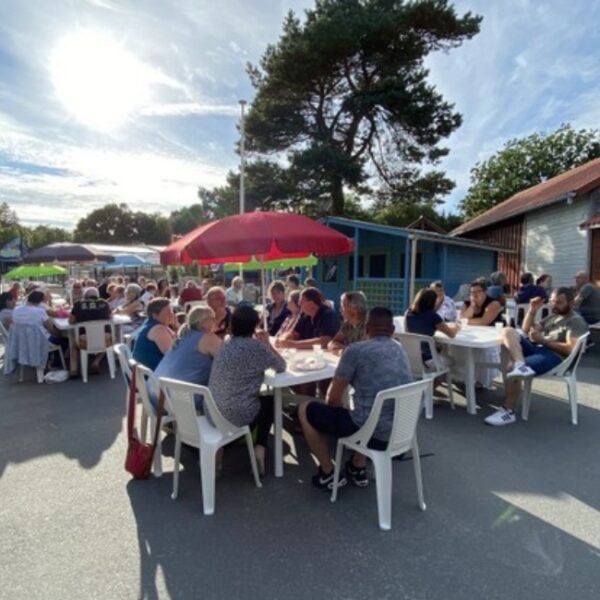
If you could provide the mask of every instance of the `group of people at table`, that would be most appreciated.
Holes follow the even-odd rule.
[[[326,438],[351,435],[365,423],[378,391],[412,382],[412,373],[406,353],[393,336],[395,330],[393,314],[386,306],[367,309],[367,299],[361,291],[347,292],[341,296],[341,319],[315,285],[302,288],[294,275],[287,282],[275,281],[269,285],[266,326],[253,306],[242,301],[228,307],[228,290],[215,286],[202,291],[193,284],[184,289],[206,300],[206,305],[192,306],[179,324],[170,297],[157,295],[146,301],[141,286],[131,283],[124,288],[124,301],[115,306],[93,286],[83,287],[80,300],[73,284],[71,321],[108,318],[112,312],[131,315],[136,332],[133,359],[153,370],[155,375],[208,386],[223,415],[236,426],[249,425],[257,429],[255,449],[260,470],[264,472],[265,452],[273,418],[273,398],[260,394],[265,370],[286,371],[285,349],[311,350],[316,346],[341,356],[333,379],[320,386],[322,400],[308,400],[299,405],[298,417],[309,446],[320,465],[312,483],[317,487],[331,487],[334,471]],[[491,425],[506,425],[516,421],[514,410],[524,378],[547,372],[569,355],[579,337],[589,330],[586,322],[575,310],[576,295],[571,287],[545,288],[552,313],[540,322],[535,322],[537,311],[546,300],[539,289],[530,299],[527,314],[519,329],[507,325],[498,333],[510,358],[505,404],[484,420]],[[405,315],[405,331],[430,336],[438,332],[454,338],[465,325],[492,326],[504,322],[506,290],[496,272],[491,286],[485,277],[472,281],[460,315],[439,281],[419,291]],[[50,332],[47,308],[43,307],[43,293],[34,289],[21,306],[10,307],[1,295],[1,320],[9,309],[11,322],[34,318]],[[341,485],[349,481],[360,487],[368,484],[365,457],[356,453],[347,463]],[[393,415],[390,406],[383,411],[371,443],[374,448],[384,448],[391,429]],[[316,397],[316,384],[309,384],[293,391]],[[348,389],[354,389],[352,410],[343,401]],[[531,277],[525,273],[520,294],[527,293]],[[425,365],[431,357],[422,352]]]

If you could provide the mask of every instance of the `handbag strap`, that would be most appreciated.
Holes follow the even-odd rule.
[[[129,389],[129,402],[128,409],[127,424],[128,438],[131,439],[134,434],[135,408],[136,400],[137,366],[135,363],[132,368],[132,371]]]
[[[165,398],[163,390],[160,390],[159,397],[158,405],[156,413],[157,417],[156,418],[156,423],[152,446],[154,448],[156,447],[160,430],[163,410]]]

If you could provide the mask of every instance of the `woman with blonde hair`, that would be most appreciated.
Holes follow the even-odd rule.
[[[181,326],[178,333],[178,339],[173,347],[167,352],[158,365],[154,372],[157,377],[166,377],[200,385],[208,385],[213,359],[223,342],[214,332],[216,321],[214,312],[210,307],[194,306],[187,315],[186,323]],[[201,408],[197,401],[196,405],[197,409]]]

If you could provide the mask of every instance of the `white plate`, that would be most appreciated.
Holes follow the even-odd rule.
[[[314,357],[307,357],[301,358],[293,362],[291,366],[293,370],[302,371],[312,371],[321,370],[326,367],[326,363],[323,359]]]

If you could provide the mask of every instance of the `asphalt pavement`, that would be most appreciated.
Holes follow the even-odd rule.
[[[301,436],[288,433],[285,477],[276,480],[269,462],[262,489],[254,487],[244,447],[231,447],[226,450],[223,475],[217,480],[215,516],[203,516],[197,452],[184,448],[179,500],[171,501],[173,438],[164,439],[163,478],[134,482],[123,469],[126,444],[124,433],[125,391],[121,378],[111,381],[107,374],[91,377],[88,385],[75,380],[53,385],[35,383],[32,369],[23,384],[13,376],[0,376],[0,599],[132,599],[136,598],[219,599],[469,599],[598,600],[600,592],[600,353],[586,354],[579,371],[580,391],[579,426],[572,426],[563,385],[536,383],[529,421],[502,428],[485,427],[483,419],[502,398],[502,389],[477,392],[481,410],[476,417],[466,414],[462,397],[453,412],[445,402],[436,407],[433,421],[420,421],[419,432],[427,512],[418,510],[411,460],[393,461],[393,529],[387,533],[378,529],[374,481],[366,490],[348,486],[341,490],[337,504],[330,503],[328,494],[310,486],[314,466]]]

